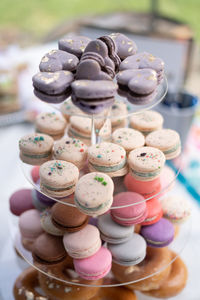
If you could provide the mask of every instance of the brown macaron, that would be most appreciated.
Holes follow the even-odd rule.
[[[62,237],[55,236],[45,233],[43,233],[36,239],[33,246],[32,255],[35,262],[46,265],[59,263],[65,259],[67,255],[67,252],[66,252],[63,244]]]
[[[68,203],[70,204],[74,204],[74,200],[70,197],[69,199],[61,201],[66,204],[58,203],[54,204],[52,208],[52,221],[53,223],[57,228],[66,230],[68,232],[75,232],[80,230],[86,226],[88,222],[88,216],[79,211],[76,207],[67,205]]]

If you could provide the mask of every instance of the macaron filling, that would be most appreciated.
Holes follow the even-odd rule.
[[[123,265],[129,266],[130,265],[135,265],[142,261],[145,257],[146,256],[146,252],[144,253],[143,254],[143,255],[135,257],[136,258],[131,258],[130,261],[127,257],[127,259],[116,259],[114,257],[112,261],[118,264]]]
[[[167,155],[168,154],[170,154],[176,151],[178,151],[176,150],[180,147],[180,143],[177,143],[174,147],[168,150],[162,152]]]
[[[101,166],[93,164],[90,161],[90,163],[97,171],[102,172],[108,173],[111,172],[115,172],[123,168],[126,164],[126,159],[124,159],[120,164],[113,166],[108,166],[110,167],[105,166]]]
[[[169,242],[170,242],[170,240],[164,241],[160,242],[162,241],[158,242],[160,241],[153,241],[148,239],[144,239],[148,242],[147,243],[154,245],[164,245]]]
[[[90,256],[91,255],[92,255],[100,249],[101,245],[101,240],[98,240],[95,244],[91,246],[87,249],[81,249],[80,251],[68,248],[66,248],[66,251],[74,258],[85,258]]]
[[[148,178],[154,177],[160,174],[161,170],[159,169],[155,171],[146,173],[136,171],[131,168],[132,173],[139,177],[143,177]]]
[[[130,218],[123,218],[116,215],[114,215],[114,218],[118,219],[116,220],[125,221],[134,221],[142,217],[146,212],[145,210],[144,213],[143,211],[140,215]]]
[[[90,211],[94,212],[98,211],[104,208],[109,205],[110,205],[110,202],[112,202],[112,199],[103,203],[96,207],[92,207],[90,208],[85,206],[81,204],[80,203],[77,199],[78,198],[74,197],[74,201],[82,210],[90,212],[92,212]]]
[[[130,235],[123,237],[112,237],[105,235],[107,234],[101,233],[101,237],[103,241],[108,242],[106,243],[117,244],[122,243],[127,241],[131,238],[132,234],[132,232]]]
[[[92,138],[87,136],[82,135],[79,133],[77,133],[74,129],[73,130],[71,126],[69,129],[69,133],[70,133],[74,136],[81,138],[87,139],[89,140]]]
[[[22,153],[23,156],[30,158],[38,159],[43,158],[45,158],[51,155],[51,151],[48,151],[48,152],[41,154],[39,154],[35,155],[37,154],[32,154]]]
[[[63,191],[72,189],[75,185],[75,184],[70,186],[61,188],[57,187],[53,187],[46,185],[42,183],[42,186],[49,190],[54,191]]]

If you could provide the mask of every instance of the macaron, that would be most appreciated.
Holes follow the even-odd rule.
[[[130,117],[130,127],[139,131],[144,135],[146,136],[147,135],[153,131],[157,130],[162,129],[163,123],[163,118],[161,114],[155,111],[151,110],[148,110],[140,113],[134,114]]]
[[[77,259],[81,259],[89,257],[93,255],[97,252],[98,252],[101,247],[101,243],[100,234],[98,228],[92,225],[88,224],[84,228],[77,232],[73,233],[66,233],[63,238],[63,243],[66,250],[69,255],[70,256]]]
[[[151,200],[146,201],[147,212],[148,212],[146,217],[144,221],[140,224],[143,225],[149,225],[153,224],[157,222],[162,218],[163,214],[162,206],[160,201],[156,198],[149,199]]]
[[[114,97],[117,91],[117,84],[112,81],[104,80],[76,80],[71,84],[72,92],[72,100],[74,104],[78,107],[84,112],[90,114],[98,114],[104,111],[104,109],[108,108],[112,105],[114,101]]]
[[[39,179],[36,183],[36,186],[38,188],[34,190],[37,198],[39,201],[41,203],[47,206],[51,207],[56,201],[50,197],[46,195],[43,193],[41,193],[40,188],[40,181]]]
[[[158,248],[167,246],[173,241],[174,237],[174,227],[172,223],[166,219],[162,218],[159,221],[151,225],[141,227],[140,233],[144,238],[146,241],[148,246],[154,247],[158,247]]]
[[[70,117],[74,115],[80,115],[84,113],[78,108],[78,107],[73,104],[70,98],[69,98],[63,102],[60,107],[60,110],[62,114],[67,121],[69,121]]]
[[[81,59],[81,60],[77,68],[76,76],[76,80],[80,80],[84,79],[89,80],[112,80],[112,79],[107,72],[104,72],[104,70],[102,67],[101,62],[95,59]],[[103,65],[104,67],[104,64]]]
[[[70,119],[70,121],[68,129],[68,135],[71,137],[79,139],[85,143],[86,145],[90,145],[91,144],[92,124],[92,119],[90,118],[78,116],[71,116]],[[97,115],[100,117],[95,119],[95,133],[98,135],[100,131],[104,124],[105,120],[104,121],[105,118],[103,114],[101,115]],[[111,132],[107,131],[101,135],[102,140],[103,139],[106,139],[110,137],[111,136]]]
[[[31,170],[31,177],[34,183],[36,183],[39,179],[39,168],[41,167],[37,166],[34,166]]]
[[[119,33],[111,33],[109,36],[114,40],[116,45],[117,51],[117,53],[121,60],[123,60],[127,58],[129,56],[136,54],[137,50],[137,47],[135,42],[127,37],[126,35]]]
[[[97,172],[93,172],[85,175],[80,178],[76,186],[75,193],[75,197],[74,201],[78,209],[84,213],[90,216],[95,216],[103,214],[108,211],[112,204],[113,200],[113,195],[114,185],[112,179],[107,175],[103,173]]]
[[[32,190],[30,189],[21,189],[16,191],[9,197],[10,210],[14,215],[19,216],[26,211],[33,209],[34,209],[34,207],[32,203]]]
[[[41,100],[45,102],[52,103],[59,103],[63,101],[69,96],[71,95],[71,89],[70,85],[74,79],[74,77],[72,73],[68,71],[58,71],[56,72],[40,72],[34,75],[32,79],[33,83],[34,91],[35,96],[39,98]]]
[[[107,248],[101,247],[98,252],[94,254],[94,255],[84,259],[73,259],[75,271],[79,274],[80,277],[85,279],[88,280],[96,280],[105,277],[109,272],[111,268],[112,258],[112,256],[110,252]]]
[[[154,131],[146,136],[146,145],[152,147],[158,148],[160,150],[164,153],[167,160],[176,158],[180,153],[181,151],[181,143],[179,134],[174,130],[168,129],[162,129]]]
[[[51,137],[45,134],[31,133],[33,134],[30,134],[26,135],[19,140],[20,158],[23,162],[28,164],[35,165],[40,165],[47,161],[51,159],[52,153],[52,149],[54,141]]]
[[[89,162],[88,166],[91,172],[94,171],[104,172],[105,173],[112,177],[124,176],[128,171],[126,160],[126,152],[122,146],[113,143],[103,142],[104,143],[97,144],[89,147],[88,150],[88,162]]]
[[[176,174],[174,170],[170,167],[166,165],[165,165],[161,173],[160,178],[161,190],[162,192],[160,196],[165,194],[169,191],[172,190],[175,185]]]
[[[32,251],[33,244],[35,240],[39,235],[43,233],[43,230],[40,223],[40,216],[39,212],[35,209],[31,209],[22,213],[19,218],[19,231],[20,229],[22,243],[25,249],[29,250],[27,251]]]
[[[143,135],[143,134],[136,130],[129,128],[119,128],[114,131],[112,135],[112,142],[121,146],[126,150],[127,154],[131,151],[137,148],[143,147],[145,143],[145,139]]]
[[[51,216],[51,209],[47,208],[49,209],[45,209],[41,214],[40,220],[41,226],[46,233],[56,236],[63,236],[65,232],[65,231],[60,229],[53,224]]]
[[[90,38],[84,36],[80,36],[76,35],[78,36],[68,36],[63,38],[58,41],[58,45],[59,49],[65,51],[69,53],[71,53],[79,58],[81,57],[87,45],[91,40]]]
[[[161,201],[161,203],[164,217],[171,221],[172,223],[179,224],[184,223],[190,217],[191,213],[191,208],[188,200],[185,198],[178,195],[171,195],[164,197]]]
[[[150,147],[142,147],[131,151],[129,154],[128,159],[130,170],[131,175],[137,180],[144,181],[151,181],[160,176],[160,174],[164,166],[165,162],[165,156],[162,151],[156,148]]]
[[[66,258],[67,254],[63,245],[62,237],[56,236],[51,235],[46,233],[42,233],[34,242],[32,254],[34,261],[40,264],[48,265],[53,264],[57,264],[61,262]]]
[[[124,226],[128,226],[136,224],[138,224],[144,221],[147,215],[146,203],[144,197],[141,195],[134,192],[123,192],[114,196],[114,198],[111,213],[112,219],[116,222]],[[127,206],[128,207],[123,207],[123,206]]]
[[[77,66],[79,62],[79,59],[74,55],[65,51],[59,50],[51,50],[51,51],[44,55],[39,65],[39,68],[41,72],[54,72],[64,70],[71,71],[71,72],[75,71]]]
[[[127,123],[127,117],[128,111],[126,103],[123,103],[125,102],[119,100],[115,100],[115,101],[111,108],[110,117],[113,131],[119,128],[125,127]]]
[[[50,112],[48,113],[43,113],[39,114],[36,118],[35,123],[36,132],[47,134],[53,138],[55,140],[57,140],[63,137],[65,130],[67,124],[66,121],[62,115],[57,114],[54,112]]]
[[[62,200],[62,203],[58,203],[54,204],[51,211],[52,221],[54,225],[58,228],[67,232],[74,232],[78,231],[82,229],[87,225],[88,221],[88,216],[79,211],[74,205],[74,201],[72,196],[71,196],[67,198],[69,199]]]
[[[87,157],[87,147],[81,140],[73,138],[65,137],[64,138],[54,144],[53,151],[53,155],[54,159],[59,160],[61,160],[73,163],[78,169],[82,169],[86,163]]]
[[[124,180],[124,184],[128,191],[130,191],[135,192],[140,194],[146,199],[153,197],[153,196],[158,194],[161,190],[161,188],[160,177],[155,178],[154,180],[148,181],[141,181],[136,179],[129,173],[125,176]]]
[[[36,209],[40,212],[44,211],[45,209],[50,207],[51,205],[52,207],[52,202],[51,204],[47,203],[45,203],[39,199],[41,198],[38,197],[38,193],[34,188],[32,191],[32,203],[35,209]]]
[[[40,170],[40,187],[42,192],[52,197],[61,198],[65,197],[73,193],[75,189],[75,186],[78,180],[79,175],[79,171],[77,167],[73,164],[72,163],[60,160],[51,160],[41,165]]]
[[[144,239],[141,235],[134,233],[132,233],[132,238],[127,241],[123,243],[119,244],[108,244],[108,249],[111,251],[112,255],[112,259],[114,263],[125,266],[130,266],[138,264],[143,261],[146,255],[146,243]]]
[[[134,231],[134,227],[133,225],[129,226],[122,226],[119,224],[113,221],[113,220],[110,215],[111,214],[106,214],[99,217],[98,218],[98,223],[97,225],[101,233],[101,239],[106,242],[112,244],[118,244],[123,243],[131,239],[132,235]]]

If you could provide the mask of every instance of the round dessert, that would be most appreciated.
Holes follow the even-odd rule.
[[[88,216],[79,211],[76,207],[72,206],[68,206],[74,204],[73,196],[68,198],[69,199],[63,200],[62,199],[62,203],[57,203],[53,206],[51,211],[52,215],[51,214],[52,219],[52,223],[58,228],[67,232],[76,232],[80,230],[86,226],[88,222]]]
[[[70,98],[66,100],[61,104],[60,110],[61,108],[61,112],[66,120],[69,121],[70,117],[74,115],[82,115],[83,113],[80,109],[73,104]]]
[[[167,160],[172,159],[173,159],[179,155],[181,151],[181,143],[179,134],[175,131],[170,129],[160,129],[162,130],[157,130],[147,135],[146,140],[146,145],[152,147],[158,148],[160,150],[164,153]]]
[[[159,221],[151,225],[146,226],[142,226],[140,233],[145,239],[147,243],[148,246],[152,247],[156,247],[160,248],[161,247],[165,247],[171,243],[173,241],[174,237],[174,227],[172,223],[166,219],[162,218]]]
[[[10,210],[14,215],[19,216],[24,212],[28,210],[33,209],[34,207],[32,203],[32,190],[30,189],[20,189],[12,194],[9,199],[10,206]]]
[[[62,240],[62,237],[54,236],[46,233],[42,233],[35,241],[33,247],[32,255],[35,262],[46,265],[59,263],[65,259],[67,255],[67,254],[64,248]]]
[[[117,144],[123,147],[126,151],[128,153],[133,150],[137,148],[143,147],[145,143],[145,139],[143,135],[143,134],[136,130],[129,128],[120,128],[116,130],[115,130],[112,135],[112,142]]]
[[[76,75],[76,80],[80,80],[84,79],[89,80],[112,80],[112,78],[102,69],[101,64],[102,66],[101,62],[96,59],[92,59],[92,57],[87,58],[85,53],[79,64],[77,68]],[[101,57],[100,57],[101,59],[103,58]]]
[[[63,240],[64,246],[66,250],[69,255],[70,256],[77,259],[81,259],[89,257],[95,254],[101,247],[101,243],[100,234],[99,230],[94,226],[89,224],[84,227],[84,228],[77,232],[73,233],[68,233],[64,235]]]
[[[160,176],[155,179],[150,181],[142,181],[135,179],[130,173],[126,175],[124,179],[124,184],[128,191],[130,191],[135,192],[140,194],[146,199],[153,197],[153,196],[158,194],[161,190]]]
[[[144,181],[151,181],[160,176],[160,174],[165,163],[165,155],[158,149],[151,147],[142,147],[131,151],[129,155],[128,159],[130,170],[131,175],[137,180]]]
[[[124,226],[129,226],[131,225],[140,223],[144,221],[147,215],[146,203],[144,197],[141,195],[134,192],[121,192],[123,193],[116,194],[114,197],[113,203],[112,207],[119,207],[117,208],[113,208],[111,211],[111,215],[114,221]],[[127,207],[122,207],[127,205],[131,205]]]
[[[108,244],[108,248],[111,252],[113,260],[114,263],[125,266],[132,266],[138,264],[143,261],[146,255],[146,243],[144,239],[141,235],[134,233],[132,233],[132,237],[127,241],[123,243],[119,244]]]
[[[171,251],[167,247],[161,248],[155,248],[147,247],[146,257],[141,263],[135,266],[134,265],[130,266],[124,266],[117,264],[113,262],[112,267],[112,271],[115,277],[118,281],[122,283],[127,282],[131,282],[135,281],[135,282],[127,285],[126,287],[132,290],[147,291],[154,289],[158,289],[165,281],[169,275],[171,270]],[[155,274],[153,276],[149,276],[153,274],[151,273]],[[141,278],[146,278],[142,280]]]
[[[113,105],[112,104],[110,115],[112,127],[112,130],[116,130],[116,129],[125,127],[127,123],[127,118],[128,110],[127,106],[124,102],[117,100],[116,99]]]
[[[42,192],[52,197],[61,198],[65,197],[73,193],[75,189],[75,186],[78,180],[79,175],[79,171],[77,167],[73,164],[72,163],[60,160],[52,160],[43,164],[40,168],[40,187]]]
[[[140,113],[134,114],[130,117],[130,127],[139,131],[146,136],[147,135],[153,131],[161,129],[163,124],[163,118],[161,114],[157,112],[152,110],[148,110]]]
[[[46,202],[42,201],[40,201],[42,200],[38,197],[39,193],[37,190],[33,189],[31,195],[32,193],[32,203],[35,209],[36,209],[40,212],[42,212],[46,209],[52,206],[54,204],[49,202],[44,203]]]
[[[42,212],[40,220],[41,224],[42,227],[45,232],[50,234],[52,235],[59,236],[63,236],[65,232],[65,231],[58,228],[53,224],[51,216],[51,211],[50,209],[46,209],[46,210]]]
[[[39,114],[36,118],[35,124],[36,128],[36,132],[48,134],[50,136],[55,140],[57,140],[61,138],[64,134],[66,126],[67,125],[65,120],[62,116],[57,114],[54,112],[50,113],[43,113]]]
[[[33,165],[40,165],[47,161],[51,159],[52,153],[52,149],[54,140],[49,136],[45,134],[32,133],[34,134],[29,134],[21,138],[19,142],[20,155],[20,159],[25,163]]]
[[[68,36],[65,38],[63,38],[58,41],[58,45],[59,49],[73,54],[79,58],[81,57],[87,45],[91,40],[90,38],[83,36]]]
[[[172,264],[170,273],[166,280],[164,281],[158,289],[153,289],[146,292],[143,292],[148,296],[157,298],[168,299],[177,295],[183,290],[186,285],[188,277],[188,273],[187,268],[183,261],[180,257],[177,257],[173,263]],[[171,252],[172,254],[172,259],[174,259],[177,255],[173,252]]]
[[[112,179],[107,175],[103,173],[97,172],[92,172],[81,177],[78,182],[76,186],[75,193],[75,197],[74,201],[79,210],[86,214],[91,216],[95,216],[100,215],[108,211],[112,204],[113,200],[113,195],[114,185]]]
[[[24,248],[30,251],[32,250],[33,244],[35,240],[43,231],[43,230],[40,223],[40,216],[39,212],[35,209],[31,209],[29,210],[24,212],[20,215],[19,220],[19,227],[21,235],[22,245],[23,243]]]
[[[34,166],[31,170],[31,177],[34,183],[36,183],[39,179],[39,168],[41,167],[37,166]]]
[[[126,152],[123,147],[113,143],[103,142],[104,143],[97,144],[90,147],[89,146],[88,153],[89,171],[96,171],[103,172],[107,174],[111,177],[115,177],[124,176],[128,171],[128,169],[126,161]]]
[[[136,54],[137,50],[137,47],[134,41],[130,39],[125,35],[120,33],[111,33],[110,36],[114,41],[116,45],[117,51],[117,53],[121,60],[123,60],[129,56]]]
[[[173,223],[184,223],[190,217],[191,213],[191,208],[189,202],[184,198],[180,196],[176,195],[169,195],[161,200],[162,210],[163,208],[163,213],[164,217],[168,219]]]
[[[88,280],[96,280],[105,277],[109,272],[111,268],[112,258],[110,251],[107,248],[101,247],[98,252],[97,252],[93,255],[87,258],[83,259],[73,259],[75,270],[79,275],[80,277],[85,279]]]
[[[157,222],[162,218],[163,214],[162,207],[160,202],[157,198],[153,198],[147,201],[146,202],[147,211],[148,213],[145,220],[140,224],[142,225],[149,225],[153,224]]]
[[[98,223],[97,225],[101,233],[101,239],[106,242],[112,244],[120,244],[125,242],[131,239],[134,230],[134,226],[123,226],[113,221],[110,215],[111,214],[107,214],[100,216],[98,219]]]
[[[87,157],[87,147],[81,140],[73,138],[65,137],[64,138],[54,144],[53,151],[53,155],[54,159],[64,160],[65,161],[73,163],[78,169],[82,169],[86,163]]]

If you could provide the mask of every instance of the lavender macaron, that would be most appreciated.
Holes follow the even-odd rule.
[[[69,36],[67,37],[65,39],[65,37],[59,40],[58,45],[59,49],[65,51],[69,53],[71,53],[79,58],[81,57],[87,45],[91,40],[90,38],[83,36]]]
[[[144,238],[146,241],[148,246],[162,248],[160,247],[165,247],[167,246],[173,241],[174,237],[174,227],[172,223],[166,219],[162,218],[159,221],[151,225],[146,226],[142,226],[140,233]]]

